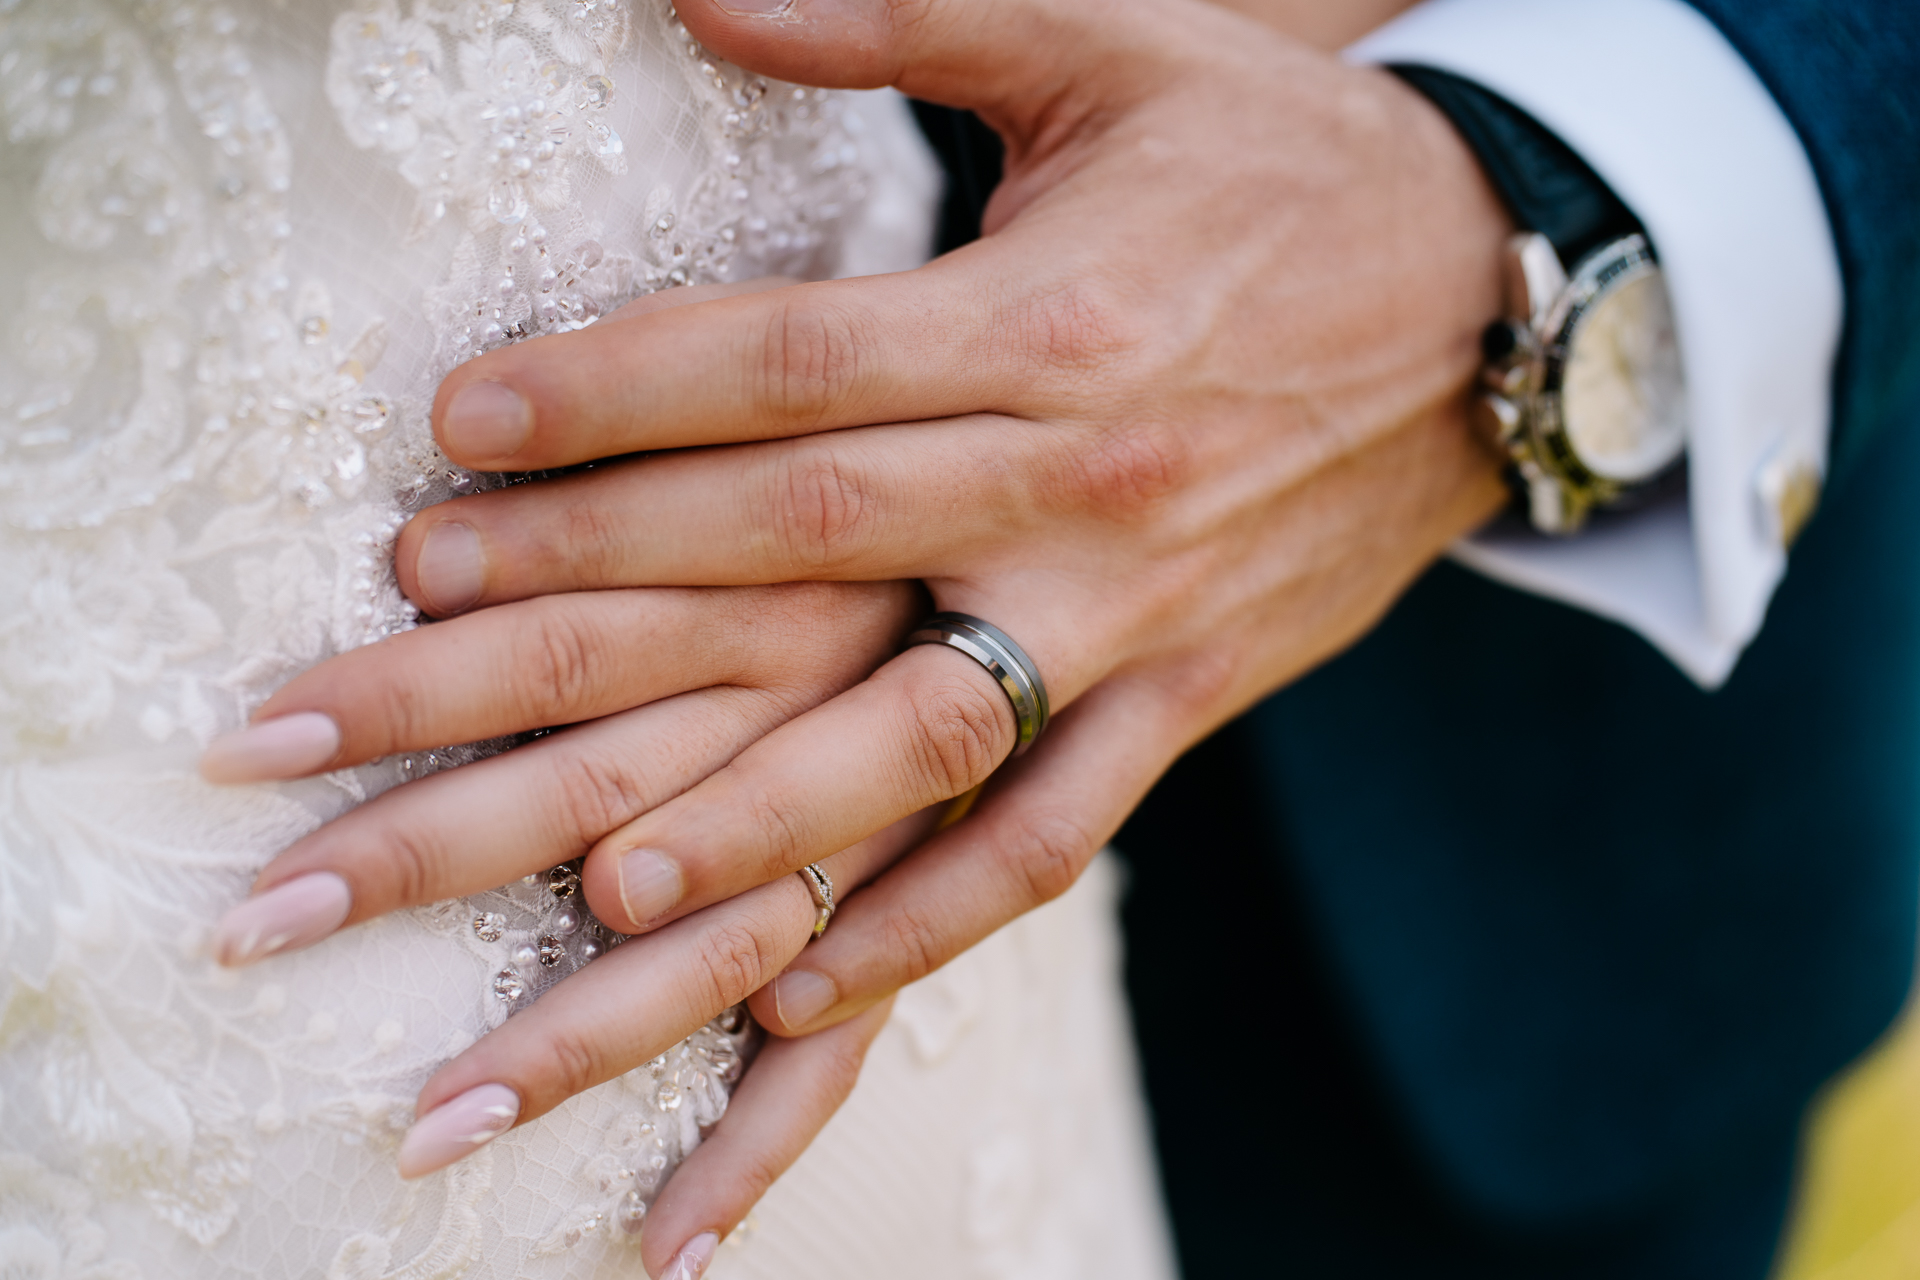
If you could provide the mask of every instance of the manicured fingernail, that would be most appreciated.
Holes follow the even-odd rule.
[[[830,978],[816,972],[804,970],[789,970],[778,977],[774,984],[774,999],[778,1016],[787,1030],[798,1031],[838,1001],[837,986]]]
[[[458,613],[478,601],[484,587],[485,567],[480,538],[470,526],[453,520],[436,525],[429,531],[416,557],[415,570],[418,590],[423,598],[420,602],[437,614]]]
[[[458,461],[474,464],[510,457],[526,442],[535,423],[531,406],[520,394],[498,382],[478,381],[461,388],[450,401],[441,422],[441,440],[448,453]]]
[[[710,1263],[718,1243],[717,1233],[707,1232],[695,1237],[684,1246],[669,1265],[661,1280],[699,1280]]]
[[[338,755],[341,745],[341,733],[332,718],[320,712],[302,712],[271,718],[217,738],[209,744],[200,761],[200,775],[211,783],[232,784],[291,779],[321,770]]]
[[[620,856],[617,866],[618,887],[623,908],[632,924],[637,927],[643,926],[674,907],[683,895],[682,880],[678,865],[655,850],[641,848],[628,851]]]
[[[314,872],[289,880],[243,902],[229,910],[214,927],[210,943],[215,959],[225,967],[240,967],[282,951],[307,946],[332,934],[345,920],[351,908],[351,891],[343,878],[333,872]]]
[[[511,1128],[521,1107],[516,1092],[503,1084],[491,1083],[474,1087],[444,1103],[416,1121],[403,1140],[398,1156],[398,1171],[404,1179],[417,1178],[452,1164]]]
[[[737,16],[771,16],[783,13],[792,7],[794,0],[723,0],[718,5],[724,12]]]

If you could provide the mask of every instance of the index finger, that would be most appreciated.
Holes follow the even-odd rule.
[[[573,333],[546,336],[489,352],[454,370],[438,389],[433,412],[435,435],[449,458],[468,467],[506,471],[540,470],[645,450],[790,437],[837,428],[1012,408],[1016,399],[1031,400],[1032,372],[1021,367],[1036,323],[1048,323],[1023,302],[1002,302],[980,287],[979,259],[999,247],[978,244],[913,272],[801,285],[612,318]]]

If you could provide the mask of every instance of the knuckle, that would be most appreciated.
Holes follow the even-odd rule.
[[[575,1030],[563,1028],[554,1033],[544,1043],[541,1073],[548,1087],[564,1098],[582,1093],[615,1074],[601,1049],[592,1041]]]
[[[382,872],[398,904],[408,906],[422,905],[441,899],[440,886],[446,881],[447,852],[438,841],[402,827],[390,830],[385,841],[386,855]]]
[[[779,546],[791,561],[807,570],[825,571],[855,558],[868,547],[877,511],[877,500],[868,481],[827,446],[804,447],[785,457],[776,469],[772,507]]]
[[[376,645],[363,651],[368,665],[362,667],[360,653],[344,655],[355,664],[348,673],[371,676],[354,691],[350,711],[344,721],[366,726],[370,738],[381,739],[378,754],[428,745],[439,740],[434,733],[438,709],[434,687],[418,661],[395,662],[391,670],[383,670],[377,663],[382,654]]]
[[[759,863],[764,880],[795,870],[795,859],[801,851],[810,848],[809,837],[811,826],[806,817],[806,799],[799,794],[782,789],[760,789],[745,802],[746,826],[760,846]]]
[[[757,1201],[786,1170],[787,1162],[779,1151],[742,1143],[731,1155],[737,1163],[734,1172],[738,1187],[746,1189],[748,1201]]]
[[[913,757],[920,782],[934,793],[930,799],[941,799],[960,794],[986,778],[996,766],[1007,745],[1004,700],[1000,695],[954,677],[929,682],[913,692],[908,704],[911,721]]]
[[[529,611],[527,642],[516,647],[515,673],[525,718],[531,723],[549,723],[556,713],[563,714],[586,703],[593,686],[595,644],[573,610],[544,602],[544,606]]]
[[[1032,814],[1020,823],[1013,838],[996,849],[996,855],[1024,892],[1031,907],[1053,900],[1071,888],[1097,850],[1095,841],[1085,827],[1058,811]]]
[[[623,511],[618,505],[598,500],[598,491],[591,489],[574,489],[571,500],[559,504],[558,540],[541,548],[543,561],[580,579],[580,585],[593,586],[616,581],[632,534],[630,511]]]
[[[749,920],[718,921],[704,930],[697,945],[696,979],[705,1008],[716,1012],[738,1003],[773,977],[773,958]]]
[[[1168,498],[1188,481],[1192,468],[1192,446],[1174,425],[1133,425],[1109,431],[1089,448],[1084,443],[1061,455],[1056,501],[1068,509],[1098,513],[1106,519],[1123,522],[1136,521],[1160,508]]]
[[[648,797],[620,761],[607,759],[596,753],[582,753],[555,770],[555,797],[558,805],[557,824],[572,831],[581,843],[590,843],[628,822],[649,808]]]
[[[769,319],[760,372],[760,399],[769,412],[783,419],[808,426],[824,421],[846,400],[859,375],[860,323],[852,313],[811,299],[792,298],[776,309]]]
[[[935,920],[915,905],[902,903],[889,912],[882,927],[879,954],[887,956],[892,963],[898,981],[891,985],[903,986],[929,976],[948,959],[942,933]]]
[[[1022,297],[1016,331],[1028,356],[1050,372],[1096,373],[1105,367],[1109,361],[1135,344],[1126,307],[1089,279],[1078,279]]]

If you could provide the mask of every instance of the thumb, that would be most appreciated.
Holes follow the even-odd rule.
[[[691,33],[716,53],[756,73],[807,85],[835,88],[895,87],[910,96],[978,111],[1015,142],[1030,137],[1044,111],[1051,118],[1089,98],[1090,80],[1112,80],[1118,64],[1131,64],[1130,48],[1145,54],[1153,45],[1141,17],[1148,7],[1117,0],[678,0],[677,12]]]

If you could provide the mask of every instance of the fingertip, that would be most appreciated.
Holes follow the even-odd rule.
[[[825,88],[878,88],[890,83],[895,70],[891,53],[894,40],[887,4],[871,0],[681,0],[675,10],[693,35],[715,52],[758,73]]]
[[[789,1035],[781,1022],[773,997],[773,985],[769,984],[749,995],[746,1001],[749,1012],[758,1024],[770,1034],[784,1038]]]
[[[504,470],[531,437],[535,423],[534,405],[518,390],[500,381],[479,379],[456,386],[435,415],[434,434],[448,458],[463,466]]]
[[[208,744],[198,764],[201,777],[212,784],[228,785],[289,780],[322,771],[339,756],[343,741],[340,729],[331,716],[314,710],[271,717],[218,737]]]
[[[486,585],[487,563],[483,540],[473,526],[453,519],[432,523],[411,553],[410,597],[428,613],[442,617],[464,612],[480,600]]]
[[[644,846],[624,849],[603,846],[590,851],[582,871],[582,892],[590,909],[605,925],[629,936],[646,933],[668,924],[686,894],[686,876],[678,860],[658,850]]]
[[[672,1260],[661,1274],[658,1280],[698,1280],[706,1271],[711,1262],[719,1242],[719,1232],[709,1230],[696,1235],[678,1250]]]
[[[311,945],[335,933],[352,912],[352,888],[335,872],[312,872],[280,883],[234,906],[214,926],[209,946],[216,961],[226,968],[244,967],[272,955]]]
[[[439,1105],[417,1120],[404,1137],[397,1158],[398,1170],[402,1179],[416,1179],[458,1161],[513,1127],[522,1108],[518,1093],[506,1085],[488,1082],[469,1089]]]
[[[812,970],[790,969],[778,977],[772,985],[772,1000],[775,1016],[782,1028],[789,1034],[797,1034],[828,1012],[839,1000],[837,984],[827,975]]]

